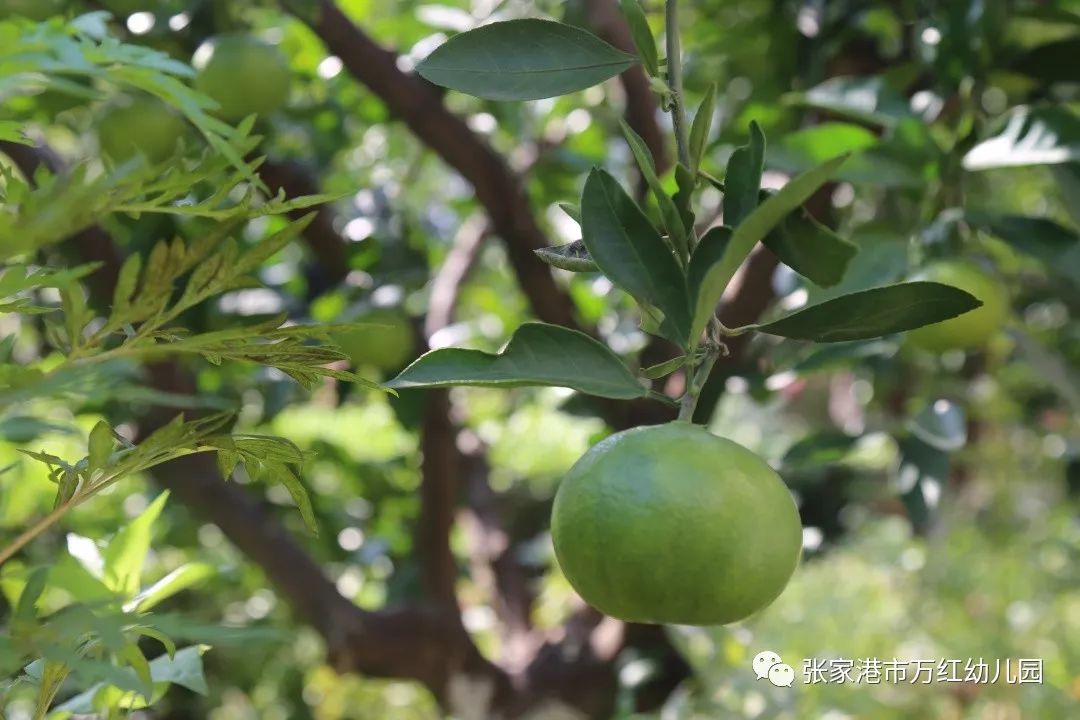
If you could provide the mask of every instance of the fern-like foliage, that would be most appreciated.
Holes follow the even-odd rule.
[[[247,219],[268,214],[278,215],[326,202],[327,196],[294,197],[270,196],[257,178],[259,137],[252,135],[253,118],[233,128],[210,115],[214,102],[187,85],[193,69],[157,51],[110,37],[104,13],[89,13],[70,22],[0,21],[0,96],[49,90],[98,97],[106,87],[150,93],[184,114],[208,144],[201,154],[182,153],[158,165],[139,158],[114,168],[91,160],[66,168],[43,148],[35,148],[42,160],[31,178],[0,166],[0,312],[37,315],[47,343],[63,355],[62,359],[31,363],[17,361],[14,335],[0,339],[0,414],[39,398],[82,396],[104,370],[174,355],[195,355],[211,363],[248,362],[275,368],[310,389],[329,377],[378,389],[376,384],[341,368],[347,357],[328,342],[336,326],[291,324],[281,317],[251,325],[204,333],[192,333],[179,322],[187,311],[225,292],[258,285],[256,270],[305,231],[311,217],[288,223],[281,231],[252,245],[236,240]],[[224,472],[241,462],[253,478],[284,484],[310,527],[315,525],[311,503],[299,480],[303,457],[295,447],[281,439],[229,435],[227,415],[191,420],[179,418],[133,447],[117,452],[106,466],[88,456],[74,464],[41,452],[26,453],[47,465],[57,486],[56,508],[74,505],[120,479],[192,452],[216,451]],[[95,312],[80,282],[96,265],[51,270],[30,264],[38,251],[114,214],[164,213],[208,219],[217,223],[193,239],[161,240],[145,257],[133,253],[122,265],[107,314]],[[0,141],[26,141],[18,122],[0,112]]]

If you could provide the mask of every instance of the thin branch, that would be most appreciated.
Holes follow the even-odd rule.
[[[672,103],[671,107],[679,162],[686,167],[690,167],[687,120],[683,92],[681,37],[679,26],[678,0],[666,0],[666,18],[665,29],[667,44],[667,74],[668,84],[671,89]]]
[[[455,314],[460,290],[477,260],[484,241],[491,231],[487,218],[481,214],[473,214],[463,222],[442,264],[438,269],[431,283],[429,305],[424,328],[425,336],[429,339],[437,332],[451,323]]]

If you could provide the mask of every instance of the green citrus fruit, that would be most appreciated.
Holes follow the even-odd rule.
[[[354,366],[372,366],[385,371],[391,371],[399,369],[412,359],[416,350],[414,330],[407,316],[401,310],[385,308],[373,310],[353,321],[359,324],[356,328],[335,334],[333,339],[349,357]]]
[[[60,13],[64,8],[66,0],[0,0],[0,18],[15,16],[23,17],[35,21],[42,21]]]
[[[219,103],[218,116],[230,121],[238,121],[252,114],[264,114],[272,112],[283,106],[288,98],[291,74],[287,60],[277,47],[250,35],[235,34],[219,36],[203,44],[195,53],[193,63],[197,71],[195,87]]]
[[[608,615],[634,622],[706,625],[730,623],[744,618],[769,605],[784,589],[800,559],[802,534],[800,520],[793,498],[776,472],[763,459],[734,442],[713,435],[702,427],[678,421],[666,425],[632,429],[612,435],[591,448],[570,470],[557,492],[550,522],[556,556],[567,579],[586,601]]]
[[[907,338],[908,342],[915,347],[932,352],[982,347],[1002,329],[1008,319],[1009,305],[1007,291],[1001,283],[974,264],[963,261],[941,261],[928,266],[914,279],[937,282],[957,287],[971,294],[984,304],[980,307],[957,317],[910,331]]]
[[[98,137],[102,152],[116,162],[125,162],[140,153],[152,162],[161,162],[173,154],[179,140],[187,131],[187,125],[183,117],[163,102],[151,96],[141,95],[136,97],[124,96],[115,99],[106,106],[97,124]]]

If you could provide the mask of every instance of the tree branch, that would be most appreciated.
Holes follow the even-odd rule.
[[[485,141],[470,130],[463,120],[443,106],[440,92],[417,76],[400,71],[396,54],[381,47],[352,22],[332,1],[319,0],[313,10],[297,11],[296,16],[311,27],[332,53],[339,57],[352,76],[366,86],[382,100],[392,115],[404,122],[412,132],[473,186],[478,202],[485,208],[495,232],[505,243],[510,263],[537,317],[547,322],[577,328],[571,299],[557,286],[549,269],[534,256],[533,250],[550,245],[533,214],[523,181]]]

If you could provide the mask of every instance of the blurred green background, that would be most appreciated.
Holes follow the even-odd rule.
[[[784,267],[769,267],[759,292],[766,316],[840,293],[895,281],[942,257],[970,258],[998,276],[1013,308],[1010,325],[982,350],[934,355],[909,348],[901,338],[823,346],[760,336],[718,367],[702,402],[712,430],[757,451],[778,469],[798,499],[804,525],[804,561],[779,601],[746,622],[723,628],[671,627],[643,639],[628,630],[610,664],[609,717],[667,720],[697,718],[1062,719],[1080,716],[1080,517],[1080,3],[1069,1],[699,0],[682,3],[689,107],[715,82],[720,98],[704,169],[718,175],[754,119],[768,135],[766,187],[847,149],[856,155],[818,201],[820,217],[861,248],[841,286],[820,290]],[[257,119],[261,153],[338,198],[326,212],[345,266],[323,263],[311,246],[290,246],[260,268],[261,288],[237,290],[188,314],[191,327],[218,329],[277,313],[319,322],[356,319],[373,306],[397,305],[421,332],[432,305],[432,281],[469,232],[482,234],[450,320],[425,341],[494,350],[535,310],[515,277],[514,263],[471,186],[411,131],[305,21],[320,3],[188,0],[146,2],[59,3],[55,24],[101,8],[113,11],[112,34],[187,62],[206,37],[247,31],[279,46],[293,75],[287,107]],[[398,397],[330,381],[308,393],[278,371],[190,361],[198,389],[173,405],[237,409],[240,430],[278,434],[313,452],[304,474],[321,530],[309,535],[283,487],[244,486],[323,569],[343,597],[370,611],[422,601],[421,501],[424,395],[405,391]],[[630,419],[567,391],[453,389],[446,408],[453,440],[498,506],[505,556],[528,591],[526,640],[509,632],[476,494],[455,496],[451,536],[462,625],[484,656],[520,677],[522,660],[546,640],[557,643],[582,607],[554,564],[546,517],[560,477],[589,446]],[[209,690],[205,696],[177,686],[141,717],[234,720],[433,718],[449,716],[424,683],[334,671],[326,657],[326,639],[296,620],[288,600],[221,531],[173,498],[156,524],[145,576],[151,582],[192,559],[213,565],[213,577],[169,601],[166,609],[194,620],[278,631],[217,645],[203,657]],[[633,160],[618,132],[629,90],[617,80],[568,97],[502,105],[447,92],[441,101],[524,178],[530,208],[553,244],[577,239],[578,228],[557,203],[576,200],[587,169],[601,164],[629,185],[636,182]],[[86,434],[101,417],[121,428],[162,398],[141,387],[137,366],[111,363],[77,403],[41,400],[0,417],[0,523],[5,538],[50,509],[54,491],[44,468],[19,456],[19,447],[81,458]],[[621,17],[614,1],[344,0],[336,4],[352,24],[393,52],[404,73],[448,36],[490,20],[539,15],[600,30]],[[804,684],[804,659],[961,659],[1041,658],[1040,684]],[[22,123],[70,161],[101,162],[95,129],[114,89],[95,86],[92,99],[41,93],[0,95],[0,117]],[[107,539],[160,493],[147,477],[126,481],[77,511],[4,570],[57,561],[73,547],[65,533]],[[578,319],[634,363],[646,343],[628,300],[599,275],[556,273]],[[111,216],[102,224],[124,253],[144,252],[162,236],[198,234],[201,221],[148,214]],[[17,335],[23,359],[48,363],[51,351],[34,323],[0,313],[0,335]],[[794,686],[781,689],[755,679],[749,661],[761,650],[773,650],[797,670]],[[12,720],[30,717],[31,696],[16,688],[1,709]],[[282,218],[254,220],[243,231],[252,242],[282,227]],[[559,703],[535,718],[597,717]],[[643,2],[655,30],[662,26],[661,2]],[[706,193],[700,220],[719,208],[719,193]],[[361,375],[390,377],[397,369],[361,365]],[[668,116],[656,112],[652,121],[668,133]]]

